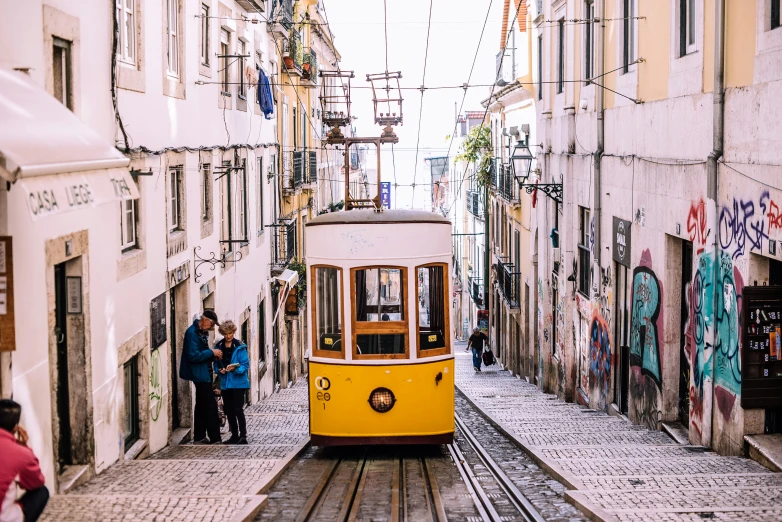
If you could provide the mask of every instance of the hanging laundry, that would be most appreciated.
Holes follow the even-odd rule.
[[[267,120],[272,119],[274,111],[274,103],[271,91],[270,82],[263,69],[259,69],[259,73],[257,93],[257,100],[264,115]]]

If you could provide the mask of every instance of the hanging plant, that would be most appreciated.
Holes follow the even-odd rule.
[[[306,306],[306,292],[307,288],[306,275],[306,265],[304,262],[297,259],[293,259],[286,268],[297,272],[299,276],[298,282],[295,287],[298,307],[302,308]]]
[[[475,164],[477,181],[480,187],[488,186],[491,182],[492,153],[491,140],[491,128],[482,124],[471,128],[461,146],[459,154],[455,158],[456,161],[464,161]]]

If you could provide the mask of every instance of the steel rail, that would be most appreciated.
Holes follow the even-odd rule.
[[[529,522],[545,522],[545,520],[530,502],[501,468],[480,443],[472,432],[455,412],[455,419],[456,425],[464,436],[470,446],[493,476],[493,477],[523,517]],[[494,520],[500,521],[499,515]],[[458,446],[454,441],[453,446]]]

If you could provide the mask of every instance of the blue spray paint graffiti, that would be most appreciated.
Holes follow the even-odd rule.
[[[642,373],[654,380],[658,387],[661,385],[661,371],[657,325],[660,309],[661,292],[658,280],[654,272],[646,266],[639,266],[634,270],[633,285],[633,302],[630,345],[630,362],[632,366],[639,366]]]
[[[719,277],[722,287],[718,289],[717,296],[716,316],[717,332],[715,343],[715,384],[735,395],[740,394],[741,380],[740,353],[740,333],[739,320],[743,282],[739,273],[734,268],[730,253],[720,252]]]
[[[607,406],[607,400],[610,384],[611,358],[611,350],[608,325],[599,315],[595,314],[591,324],[590,365],[590,388],[598,391],[599,401],[599,408],[605,410]]]
[[[720,247],[731,252],[733,259],[743,256],[747,250],[761,252],[764,241],[768,241],[770,225],[767,227],[769,205],[771,203],[769,191],[762,192],[757,204],[760,210],[756,212],[756,204],[751,200],[738,200],[734,199],[732,205],[726,205],[721,209],[719,221],[719,237]]]

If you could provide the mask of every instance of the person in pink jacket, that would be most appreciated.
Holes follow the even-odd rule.
[[[19,424],[21,413],[21,405],[9,399],[0,399],[0,471],[0,522],[32,522],[37,521],[49,500],[49,492],[45,485],[45,479],[41,471],[38,460],[31,449],[27,447],[27,434]],[[20,488],[26,492],[17,499]]]

